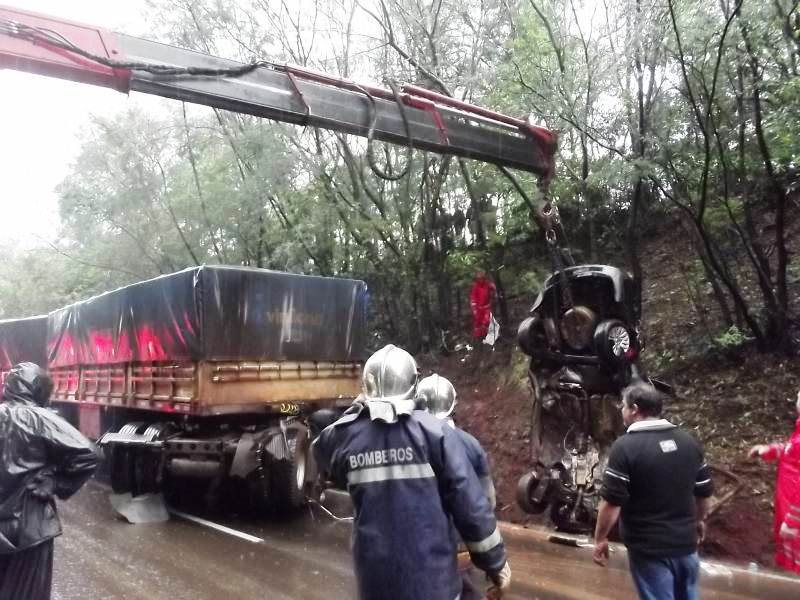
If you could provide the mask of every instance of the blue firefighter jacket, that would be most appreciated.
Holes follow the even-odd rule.
[[[487,455],[477,439],[466,431],[457,427],[453,426],[455,432],[460,439],[464,447],[468,461],[472,466],[484,492],[490,502],[490,505],[493,511],[496,505],[496,494],[492,478]]]
[[[314,444],[314,453],[318,464],[338,488],[348,488],[355,510],[353,550],[360,600],[455,600],[461,592],[461,583],[457,569],[456,542],[451,521],[466,544],[474,564],[488,573],[500,571],[506,560],[505,548],[492,510],[459,436],[453,428],[424,411],[411,410],[384,420],[372,402],[357,400],[339,421],[324,429]]]

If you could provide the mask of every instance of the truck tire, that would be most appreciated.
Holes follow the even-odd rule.
[[[110,459],[110,475],[112,490],[116,493],[130,493],[134,496],[158,492],[160,485],[160,455],[144,448],[133,445],[129,446],[111,444],[109,449]],[[152,423],[135,422],[126,424],[119,432],[130,436],[144,435],[147,441],[164,440],[176,431],[171,423]]]
[[[267,472],[261,468],[249,473],[244,482],[245,489],[245,493],[242,497],[243,501],[243,510],[249,514],[260,516],[267,514],[271,511],[271,492],[270,488],[271,484]]]
[[[290,455],[288,459],[272,460],[269,467],[271,497],[274,510],[279,513],[291,513],[306,504],[305,486],[309,447],[307,431],[304,427],[297,429],[290,429],[286,432]]]
[[[112,447],[109,453],[110,457],[109,463],[110,481],[112,491],[117,494],[128,493],[132,491],[133,485],[133,457],[129,449],[121,447]]]

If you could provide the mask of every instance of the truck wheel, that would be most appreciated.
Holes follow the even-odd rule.
[[[161,469],[161,452],[155,452],[145,449],[140,449],[134,454],[135,460],[133,469],[134,477],[133,484],[134,488],[134,495],[149,493],[158,493],[161,489],[162,474]],[[142,435],[150,441],[163,441],[178,432],[177,427],[168,422],[158,422],[147,426]]]
[[[132,483],[133,479],[133,457],[129,449],[118,447],[112,447],[110,454],[110,481],[113,492],[118,494],[131,492],[133,487]]]
[[[263,515],[269,513],[271,506],[270,484],[268,475],[263,469],[259,468],[249,474],[245,480],[244,510],[253,515]]]
[[[158,493],[160,486],[159,467],[160,457],[149,452],[140,450],[133,455],[133,495],[136,496],[148,493]]]
[[[293,511],[306,504],[305,488],[308,446],[307,439],[307,431],[303,429],[291,429],[286,432],[290,455],[288,459],[271,461],[269,468],[273,505],[278,512],[284,513]]]
[[[112,488],[115,493],[125,493],[130,492],[133,496],[160,491],[160,455],[140,447],[111,444],[110,453],[110,475]],[[130,437],[137,436],[144,436],[146,441],[164,440],[175,432],[174,426],[169,423],[159,423],[149,424],[141,422],[126,423],[118,432]]]

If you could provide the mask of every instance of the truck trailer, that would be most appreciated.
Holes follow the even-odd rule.
[[[366,337],[366,283],[357,280],[297,275],[246,267],[199,266],[124,287],[56,310],[46,316],[0,322],[0,347],[3,370],[24,359],[46,365],[54,382],[53,408],[103,448],[113,492],[138,495],[163,491],[169,496],[181,489],[204,489],[212,500],[227,483],[239,482],[255,507],[280,511],[295,509],[305,501],[305,488],[316,476],[308,449],[307,416],[317,409],[347,405],[358,394]]]

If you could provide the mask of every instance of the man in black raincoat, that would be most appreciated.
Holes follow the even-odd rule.
[[[54,498],[66,499],[75,494],[94,472],[97,462],[97,455],[91,442],[59,416],[46,409],[52,389],[52,381],[37,364],[21,363],[13,368],[7,376],[0,405],[0,600],[49,600],[52,577],[53,539],[62,533]]]

